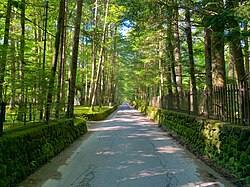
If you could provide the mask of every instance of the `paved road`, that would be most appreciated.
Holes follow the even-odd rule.
[[[169,187],[218,186],[224,186],[228,187],[233,186],[222,178],[216,173],[194,157],[194,156],[177,143],[166,133],[157,128],[155,124],[137,111],[132,109],[127,105],[121,105],[118,110],[110,119],[97,124],[91,124],[89,127],[89,132],[78,140],[73,145],[34,174],[27,179],[21,186],[28,187],[34,187],[38,186],[47,187]]]

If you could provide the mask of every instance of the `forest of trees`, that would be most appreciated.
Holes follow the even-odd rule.
[[[206,90],[208,95],[212,93],[214,86],[223,87],[233,83],[246,84],[249,79],[249,44],[250,2],[246,0],[140,0],[43,0],[2,0],[0,6],[0,101],[8,104],[8,110],[17,112],[17,120],[24,121],[26,110],[34,110],[34,118],[47,121],[53,117],[66,116],[73,117],[74,111],[74,101],[79,100],[80,104],[93,107],[97,105],[110,105],[123,100],[133,101],[138,100],[149,102],[150,98],[160,97],[160,107],[165,108],[164,98],[168,95],[176,95],[177,109],[181,104],[185,91],[190,92],[192,103],[192,111],[196,112],[198,108],[197,91]]]

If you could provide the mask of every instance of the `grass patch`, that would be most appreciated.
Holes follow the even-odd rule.
[[[90,110],[90,107],[80,106],[75,106],[74,109],[74,113],[75,115],[84,114],[95,114],[99,113],[104,112],[110,109],[108,106],[103,106],[100,108],[99,106],[95,106],[93,111]]]
[[[80,106],[75,106],[74,111],[74,113],[77,119],[75,119],[76,123],[77,123],[78,119],[83,118],[87,120],[95,121],[96,120],[102,120],[104,119],[110,114],[114,111],[113,108],[107,107],[109,106],[104,106],[100,108],[99,106],[95,106],[93,111],[90,110],[90,107]],[[6,112],[6,122],[4,122],[4,131],[5,133],[9,133],[25,129],[36,127],[40,125],[44,125],[46,123],[44,122],[39,122],[38,115],[39,117],[38,113],[37,113],[35,121],[23,122],[19,121],[15,121],[17,112],[17,110],[15,114],[10,112],[14,112],[7,109]],[[54,120],[51,120],[51,122],[56,121],[58,121],[58,119]]]

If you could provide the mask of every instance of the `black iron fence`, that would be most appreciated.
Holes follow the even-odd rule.
[[[234,84],[223,87],[213,87],[212,94],[205,91],[198,90],[196,95],[189,92],[184,92],[181,94],[176,95],[174,94],[165,96],[165,98],[161,99],[158,97],[154,97],[150,100],[149,105],[155,107],[161,107],[166,109],[171,110],[193,114],[203,116],[209,118],[216,119],[236,124],[250,125],[250,89],[248,83],[243,83],[239,85]],[[197,111],[194,110],[197,109]]]

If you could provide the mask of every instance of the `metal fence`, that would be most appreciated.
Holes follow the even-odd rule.
[[[211,94],[205,91],[199,90],[196,95],[186,92],[177,95],[173,94],[165,96],[162,100],[158,97],[154,97],[150,99],[149,105],[154,107],[163,108],[170,110],[178,111],[201,116],[208,118],[216,119],[236,124],[250,125],[250,89],[248,83],[243,83],[239,85],[235,84],[228,85],[224,87],[213,87],[213,90]],[[197,101],[197,106],[193,106],[195,105],[194,99]],[[194,111],[195,107],[198,108],[198,111]]]

